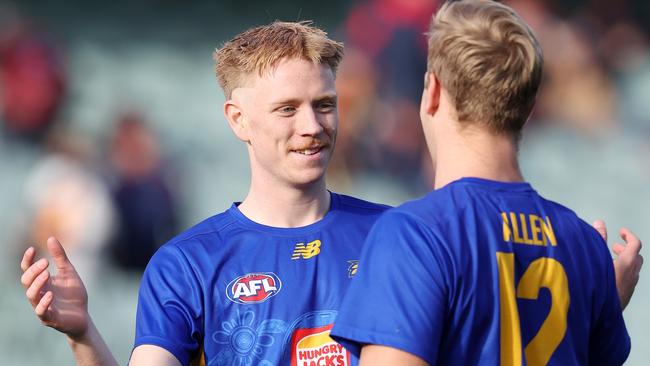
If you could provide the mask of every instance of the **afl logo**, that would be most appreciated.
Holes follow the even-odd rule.
[[[278,276],[271,272],[264,272],[262,273],[251,273],[236,278],[229,283],[226,290],[226,294],[229,299],[236,303],[247,304],[260,303],[265,301],[271,297],[276,295],[281,289],[281,282]]]

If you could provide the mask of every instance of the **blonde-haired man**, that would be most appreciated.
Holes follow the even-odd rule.
[[[489,0],[464,0],[446,3],[432,19],[429,36],[428,66],[421,105],[421,120],[430,151],[436,162],[435,190],[426,196],[386,212],[372,228],[362,253],[359,270],[344,300],[331,335],[361,357],[360,365],[541,365],[622,365],[630,350],[630,341],[623,321],[612,260],[599,233],[566,208],[540,197],[523,178],[517,162],[518,136],[533,107],[542,72],[542,51],[531,29],[509,7]],[[627,245],[614,250],[639,269],[643,260],[638,254],[641,244],[628,230],[621,230]]]
[[[185,365],[197,361],[212,365],[353,365],[352,355],[328,336],[341,299],[354,272],[363,241],[372,224],[387,207],[326,191],[324,175],[334,147],[338,122],[335,72],[343,53],[342,45],[328,38],[323,31],[306,23],[276,22],[240,33],[215,53],[217,77],[226,95],[224,114],[235,135],[246,144],[250,158],[251,178],[250,191],[242,202],[186,231],[163,246],[150,261],[141,283],[137,312],[135,346],[130,361],[131,365]],[[34,249],[27,250],[23,262],[23,284],[36,313],[44,323],[66,333],[79,365],[114,365],[115,361],[90,320],[85,289],[58,242],[50,237],[48,244],[59,272],[51,281],[44,258],[34,263]]]

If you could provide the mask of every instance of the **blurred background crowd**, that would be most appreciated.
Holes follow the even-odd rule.
[[[394,205],[422,194],[432,186],[434,177],[419,124],[418,111],[426,60],[425,30],[440,0],[332,0],[325,2],[278,1],[136,0],[43,2],[35,0],[0,1],[0,261],[0,363],[10,365],[69,365],[73,361],[64,338],[39,325],[19,285],[19,259],[27,245],[43,246],[47,237],[55,234],[63,242],[88,285],[91,311],[119,361],[125,364],[132,346],[138,279],[152,252],[178,232],[244,198],[248,183],[248,162],[245,148],[232,136],[220,111],[224,98],[213,74],[211,52],[243,29],[275,20],[311,20],[347,45],[337,82],[341,120],[336,151],[328,177],[332,190]],[[628,226],[646,241],[650,241],[650,3],[643,0],[510,0],[511,4],[537,33],[545,53],[545,74],[537,105],[523,137],[521,155],[523,173],[541,193],[572,208],[586,220],[605,219],[610,227],[610,246],[617,238],[617,227]],[[650,303],[650,270],[645,266],[637,292],[625,314],[633,345],[628,365],[643,365],[650,356],[650,316],[644,307]]]

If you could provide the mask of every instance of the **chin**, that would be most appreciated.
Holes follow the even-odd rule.
[[[299,187],[303,187],[303,188],[324,183],[325,177],[325,170],[321,170],[317,172],[313,172],[313,174],[308,174],[303,173],[298,176],[295,176],[289,179],[291,183],[295,186]]]

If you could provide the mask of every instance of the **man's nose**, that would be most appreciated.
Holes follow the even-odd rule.
[[[317,135],[323,132],[324,130],[322,123],[321,118],[318,113],[314,108],[305,108],[302,112],[298,119],[297,124],[297,132],[301,135]]]

